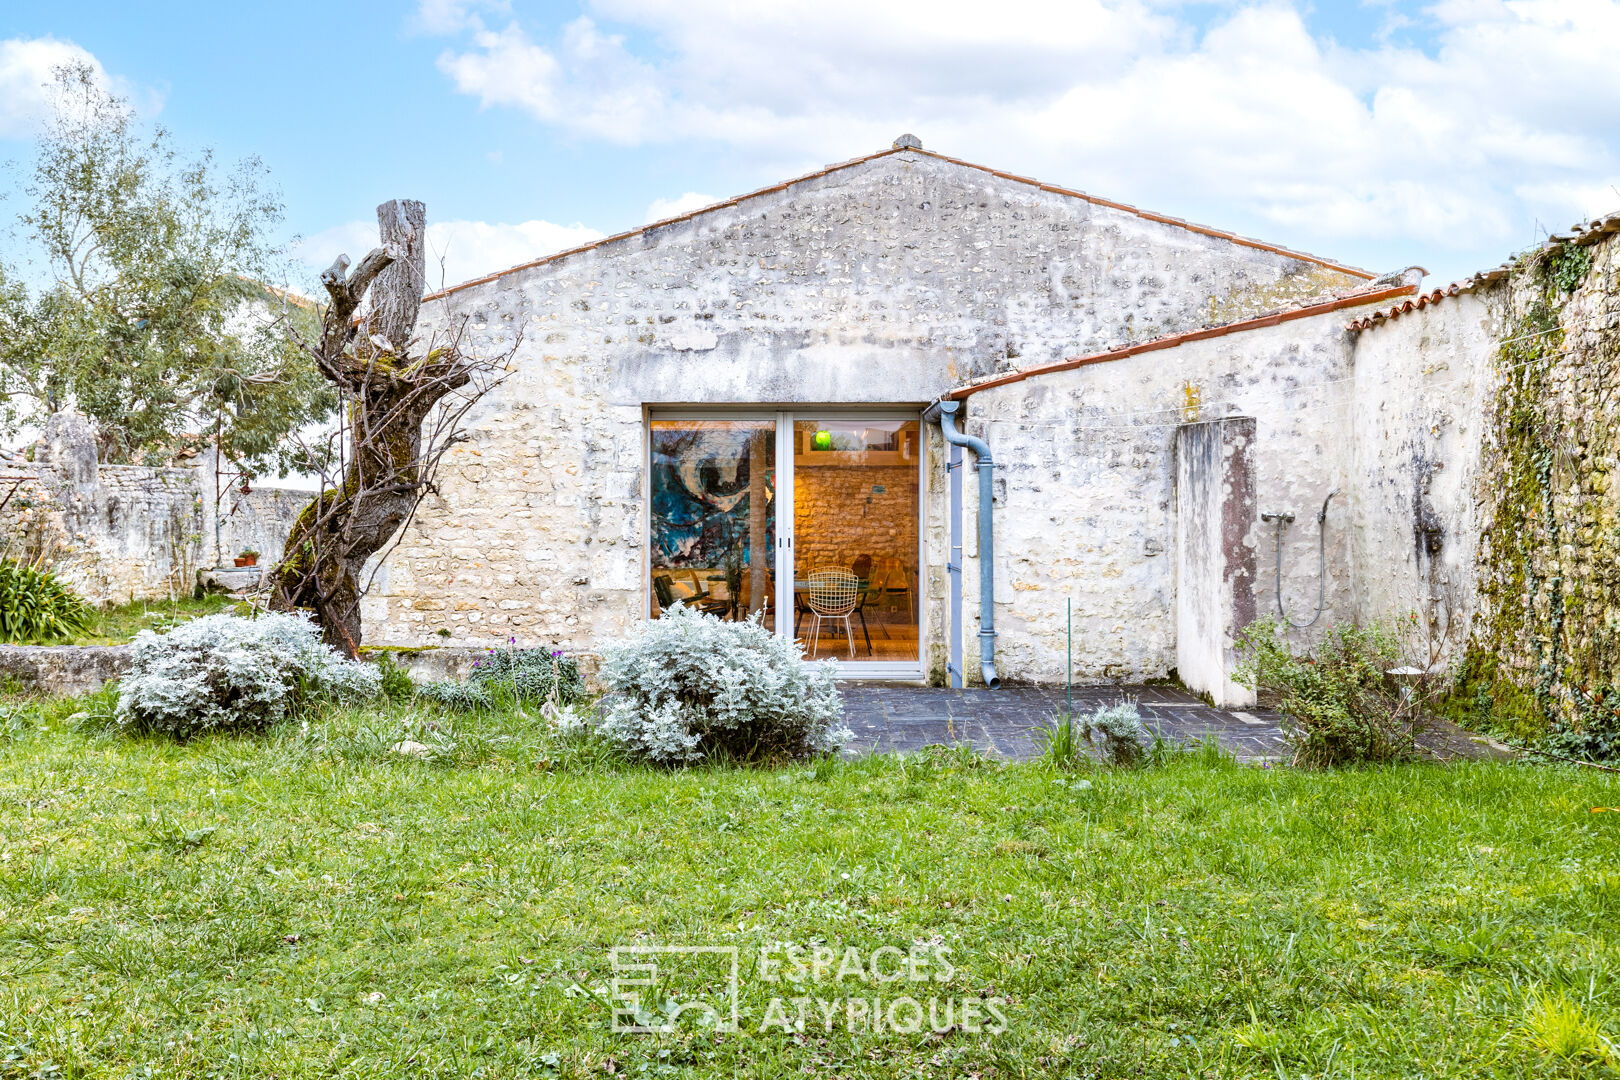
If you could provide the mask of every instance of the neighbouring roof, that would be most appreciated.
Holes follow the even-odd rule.
[[[1379,302],[1398,296],[1409,296],[1417,290],[1417,284],[1404,284],[1366,289],[1337,295],[1266,314],[1215,326],[1180,332],[1096,353],[1068,358],[1048,364],[989,376],[957,388],[944,395],[945,400],[962,400],[980,391],[1026,380],[1030,377],[1118,360],[1145,353],[1177,347],[1184,344],[1272,326],[1345,308]]]
[[[898,154],[916,154],[1052,193],[1080,199],[1092,204],[1128,213],[1143,219],[1169,225],[1202,235],[1309,263],[1352,276],[1370,280],[1377,275],[1365,270],[1169,216],[1148,211],[1130,205],[998,170],[909,145],[899,145],[895,147],[831,165],[805,175],[728,199],[684,214],[654,222],[446,288],[423,298],[436,299],[525,270],[540,266],[670,225],[698,217],[870,162]]]
[[[1493,268],[1479,272],[1457,282],[1412,296],[1401,303],[1356,319],[1345,328],[1352,332],[1360,332],[1453,297],[1474,291],[1509,277],[1516,267],[1528,260],[1536,259],[1568,245],[1588,246],[1615,232],[1620,232],[1620,210],[1600,218],[1574,225],[1569,231],[1551,235],[1545,243]]]

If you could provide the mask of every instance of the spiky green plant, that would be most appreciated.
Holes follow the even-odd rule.
[[[48,571],[6,560],[0,562],[0,640],[15,643],[40,643],[69,639],[87,629],[94,619],[95,612],[91,605]]]
[[[1042,746],[1041,759],[1049,766],[1056,769],[1073,769],[1087,759],[1082,744],[1085,734],[1083,726],[1077,726],[1072,713],[1064,712],[1051,717],[1047,726],[1036,730]]]

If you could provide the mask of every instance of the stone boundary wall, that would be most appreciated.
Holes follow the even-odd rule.
[[[1068,601],[1073,600],[1072,671],[1078,681],[1131,683],[1166,677],[1177,667],[1177,592],[1199,586],[1178,579],[1175,440],[1185,422],[1252,416],[1256,428],[1251,453],[1255,512],[1248,528],[1256,575],[1246,580],[1242,609],[1261,616],[1277,613],[1278,567],[1277,530],[1258,515],[1282,510],[1295,518],[1283,531],[1281,591],[1290,620],[1302,624],[1316,612],[1319,588],[1326,604],[1315,627],[1294,633],[1300,642],[1353,615],[1347,490],[1353,465],[1347,427],[1352,346],[1344,325],[1356,308],[1181,344],[1176,348],[1048,374],[968,396],[964,428],[989,442],[997,465],[994,498],[997,664],[1003,680],[1062,683],[1069,664]],[[979,608],[979,553],[976,540],[977,486],[970,472],[964,487],[964,641],[971,656]],[[1326,518],[1325,581],[1322,585],[1317,515],[1328,492],[1338,488]],[[947,509],[939,494],[930,517],[943,522]]]
[[[46,646],[0,645],[0,677],[14,680],[30,690],[54,694],[75,695],[99,690],[108,680],[120,678],[129,668],[131,661],[131,646]]]
[[[107,646],[46,646],[0,645],[0,678],[11,679],[29,691],[74,696],[99,690],[107,681],[121,678],[131,665],[132,649],[131,644]],[[464,680],[471,673],[474,662],[488,655],[488,649],[453,645],[443,647],[362,649],[362,658],[377,662],[385,655],[404,668],[414,681]],[[575,654],[588,687],[593,691],[602,690],[597,678],[599,658],[594,654]]]
[[[1360,331],[1356,347],[1362,474],[1383,478],[1362,495],[1358,527],[1358,613],[1363,619],[1392,620],[1418,612],[1418,626],[1442,637],[1440,653],[1457,678],[1457,707],[1488,715],[1493,728],[1527,738],[1554,735],[1566,754],[1611,757],[1620,743],[1620,489],[1620,408],[1613,388],[1620,383],[1620,236],[1602,229],[1562,236],[1517,258],[1487,284]]]
[[[201,466],[163,467],[102,465],[97,462],[93,432],[85,417],[58,413],[47,420],[33,461],[0,461],[0,497],[7,501],[0,513],[0,557],[50,566],[81,594],[96,604],[118,604],[141,600],[165,600],[193,593],[199,570],[216,565],[212,460]],[[247,494],[227,491],[219,523],[220,559],[227,567],[242,548],[256,548],[266,563],[278,558],[296,515],[312,496],[308,492],[260,487]]]
[[[448,680],[465,680],[470,674],[475,662],[489,655],[490,647],[451,645],[426,647],[362,646],[361,653],[363,659],[378,660],[385,656],[404,669],[415,683]],[[570,653],[577,663],[589,689],[598,693],[602,688],[597,678],[600,667],[600,656],[594,653]]]
[[[1506,291],[1498,288],[1463,294],[1356,335],[1350,431],[1354,433],[1354,458],[1348,502],[1353,512],[1354,613],[1358,622],[1389,624],[1417,613],[1465,639],[1476,607],[1477,562],[1483,530],[1478,487],[1489,405],[1500,384],[1496,360]]]
[[[314,491],[255,486],[247,494],[235,489],[223,492],[220,500],[219,527],[216,533],[208,506],[204,510],[203,547],[210,565],[232,566],[234,558],[245,549],[258,551],[260,566],[272,565],[279,560],[295,520],[314,497]]]

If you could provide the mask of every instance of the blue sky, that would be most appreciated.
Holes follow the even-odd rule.
[[[726,196],[885,146],[894,135],[913,130],[929,148],[1384,271],[1417,262],[1445,279],[1488,265],[1579,218],[1620,208],[1620,77],[1604,43],[1620,39],[1620,7],[1588,0],[1443,0],[1437,3],[1191,3],[1100,0],[825,0],[744,5],[728,0],[592,0],[586,4],[491,0],[284,2],[267,18],[260,6],[12,1],[0,14],[0,157],[24,159],[42,104],[26,88],[65,54],[90,56],[111,83],[188,147],[210,146],[226,159],[256,154],[269,165],[308,263],[363,244],[375,203],[400,195],[426,200],[452,280],[494,269],[712,197]]]

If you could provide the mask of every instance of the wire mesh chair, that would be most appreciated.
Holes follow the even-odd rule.
[[[859,580],[853,571],[844,567],[817,568],[808,575],[808,603],[813,615],[812,628],[812,656],[819,646],[820,627],[823,620],[837,621],[843,623],[851,659],[855,654],[852,629],[850,618],[856,607],[860,593]]]

